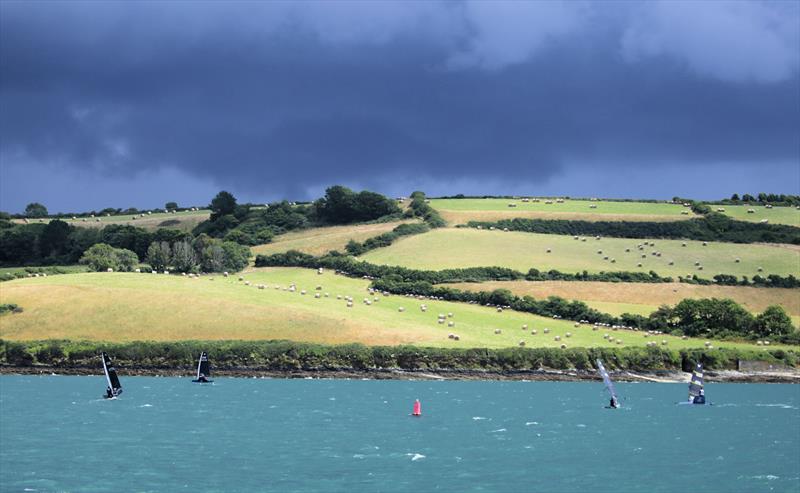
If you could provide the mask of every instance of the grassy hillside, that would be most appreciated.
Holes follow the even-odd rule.
[[[702,246],[702,242],[688,241],[685,248],[679,240],[655,240],[655,246],[639,251],[636,246],[645,240],[608,238],[597,240],[591,237],[584,242],[570,236],[449,228],[435,230],[425,234],[400,239],[390,246],[369,252],[361,258],[376,264],[398,265],[422,269],[437,269],[477,266],[498,266],[516,269],[524,272],[533,267],[542,270],[556,269],[567,272],[587,271],[592,272],[625,270],[646,272],[653,270],[662,276],[697,275],[708,279],[720,273],[751,277],[759,273],[758,266],[764,269],[760,274],[800,275],[800,247],[777,245],[744,245],[708,242],[708,246]],[[661,258],[650,254],[654,251],[662,252]],[[699,261],[703,269],[699,270],[695,263]]]
[[[153,230],[163,227],[189,231],[201,222],[208,219],[210,215],[210,210],[200,210],[196,211],[183,211],[172,213],[161,213],[145,214],[143,218],[139,214],[104,216],[99,216],[95,218],[91,218],[61,219],[72,225],[84,227],[101,227],[113,224],[125,224]],[[51,219],[28,219],[32,223],[37,222],[46,223]],[[17,218],[16,223],[22,223],[25,221]]]
[[[385,223],[323,227],[291,232],[275,237],[271,243],[252,247],[254,255],[262,254],[267,255],[285,252],[292,249],[315,255],[321,255],[333,250],[344,251],[346,245],[351,239],[361,242],[371,237],[390,231],[399,225],[410,221],[398,221]]]
[[[626,312],[648,315],[662,304],[674,305],[686,298],[730,298],[753,312],[760,312],[770,305],[779,304],[791,315],[800,317],[800,289],[763,288],[732,286],[706,286],[681,283],[653,284],[643,288],[641,284],[635,283],[579,282],[553,281],[537,282],[525,281],[498,281],[494,282],[448,284],[449,287],[475,291],[505,288],[520,296],[530,295],[537,299],[553,295],[569,299],[581,300],[602,311],[617,315]]]
[[[444,218],[452,224],[461,224],[472,220],[479,221],[493,221],[518,217],[552,219],[563,219],[597,221],[621,220],[632,221],[672,221],[697,217],[690,211],[690,215],[684,215],[680,212],[688,209],[680,205],[663,203],[597,201],[566,199],[562,204],[554,200],[548,205],[543,198],[538,202],[524,202],[520,199],[432,199],[430,204],[441,213]],[[508,206],[515,203],[515,207]]]
[[[734,205],[716,206],[711,205],[711,209],[716,211],[719,206],[725,209],[724,214],[741,221],[758,222],[767,218],[770,224],[783,224],[800,227],[800,210],[793,207],[774,207],[770,209],[763,206],[738,206]],[[755,213],[748,213],[747,209],[753,209]]]
[[[623,340],[626,345],[642,345],[651,340],[633,331],[594,331],[588,326],[574,328],[572,322],[558,321],[511,311],[497,312],[494,308],[448,302],[422,301],[400,296],[381,297],[369,307],[361,301],[367,296],[367,281],[301,269],[254,269],[243,276],[252,283],[249,287],[235,277],[209,276],[194,279],[180,276],[124,273],[84,273],[10,281],[0,285],[0,303],[15,303],[24,308],[24,313],[3,315],[0,325],[0,338],[11,340],[73,339],[109,341],[160,340],[282,339],[323,343],[359,342],[370,345],[412,344],[439,347],[515,347],[523,339],[529,347],[553,347],[565,343],[571,347],[589,347],[618,346],[602,338],[604,333]],[[660,336],[672,348],[702,347],[704,341]],[[436,322],[440,314],[453,313],[454,328]],[[350,309],[336,295],[353,296],[354,304]],[[317,284],[330,296],[315,298]],[[719,343],[725,347],[756,347],[748,344]],[[297,292],[283,290],[293,281],[297,286]],[[450,332],[460,335],[460,342],[448,339]],[[419,310],[422,303],[428,304],[427,313]],[[267,284],[266,290],[254,286],[260,283]],[[556,335],[563,337],[559,343],[553,339]],[[543,328],[550,328],[550,334],[543,334]],[[531,329],[538,329],[538,335],[531,335]],[[528,330],[522,330],[522,324],[528,324]]]

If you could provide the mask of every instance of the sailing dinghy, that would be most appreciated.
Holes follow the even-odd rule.
[[[122,388],[113,363],[106,352],[102,352],[102,356],[104,372],[107,382],[107,389],[104,398],[109,399],[117,398],[122,392]]]
[[[207,354],[204,350],[199,357],[196,375],[196,379],[191,381],[194,383],[212,383],[213,381],[208,379],[210,376],[210,367]]]
[[[610,395],[610,400],[609,405],[605,407],[607,408],[615,409],[619,407],[619,400],[614,386],[607,371],[599,358],[596,361],[598,370],[602,377],[606,388]]]

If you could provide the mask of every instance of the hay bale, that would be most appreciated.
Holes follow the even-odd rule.
[[[500,329],[495,329],[493,333],[498,335],[502,333],[502,330]]]
[[[573,335],[569,332],[566,332],[565,335],[565,337],[569,338]]]
[[[688,336],[684,335],[680,338],[683,340],[688,340]]]
[[[638,267],[642,267],[642,263],[638,263],[637,266]]]
[[[113,272],[113,268],[109,268],[108,267],[107,272]],[[37,276],[38,278],[38,273]]]
[[[735,263],[740,263],[740,258],[736,258],[735,261]]]
[[[460,336],[458,335],[454,335],[454,339],[455,341],[459,341],[460,340]]]
[[[686,242],[682,242],[682,245],[680,246],[685,247],[687,246],[687,243]]]
[[[535,329],[531,330],[531,335],[535,335],[537,334],[537,330]]]
[[[527,330],[528,328],[528,324],[523,324],[521,327],[522,330]]]
[[[502,307],[497,307],[496,311],[499,313],[503,311]]]
[[[353,302],[352,301],[348,301],[347,303],[347,307],[350,308],[354,307],[353,306]]]
[[[760,340],[756,341],[756,343],[758,346],[762,346],[763,344],[764,343]]]
[[[455,315],[451,312],[448,312],[447,317],[449,318],[453,318],[454,316]]]
[[[707,246],[708,244],[707,240],[706,242],[705,240],[702,244],[703,246]]]
[[[560,341],[561,339],[561,337],[559,336],[555,336],[554,339],[554,341]]]
[[[757,270],[758,272],[762,272],[763,270],[763,268],[762,267],[758,267]]]
[[[169,275],[170,272],[167,270],[166,269],[163,273],[166,275]]]
[[[306,290],[301,290],[300,293],[301,295],[305,295],[307,293]]]
[[[243,276],[239,276],[238,279],[238,281],[242,281],[244,280]]]
[[[441,318],[439,318],[438,320],[437,318],[437,323],[440,324],[444,324],[445,320]]]
[[[141,269],[140,268],[136,268],[134,272],[139,273],[141,273]]]
[[[546,253],[551,253],[551,248],[547,248],[546,251]]]
[[[764,343],[763,344],[766,346],[770,345],[770,341],[766,340],[762,342]]]
[[[455,323],[454,321],[448,321],[448,327],[454,327]]]
[[[321,298],[321,293],[315,293],[315,298],[317,299]]]
[[[329,293],[325,292],[324,295],[325,298],[328,298],[330,296]]]
[[[561,344],[560,347],[561,349],[565,349],[567,348],[566,344]]]
[[[245,281],[245,283],[243,283],[247,286],[250,286],[251,284],[251,282],[249,281]]]
[[[550,329],[548,328],[544,328],[543,331],[543,333],[548,334],[550,331]]]
[[[520,347],[524,347],[526,343],[525,342],[524,340],[520,340],[518,344]]]

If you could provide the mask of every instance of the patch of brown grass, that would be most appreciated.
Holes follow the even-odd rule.
[[[741,286],[706,286],[681,283],[648,284],[638,283],[574,282],[562,281],[494,281],[481,283],[460,283],[446,285],[454,288],[469,290],[492,290],[500,288],[508,289],[518,295],[529,295],[539,299],[549,296],[558,296],[568,299],[575,299],[587,302],[599,302],[636,304],[658,306],[663,304],[674,305],[686,298],[730,298],[753,312],[760,312],[770,305],[779,304],[791,315],[800,315],[800,289],[740,287]]]

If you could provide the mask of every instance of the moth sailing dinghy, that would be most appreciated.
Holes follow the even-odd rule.
[[[196,379],[191,381],[194,383],[211,383],[214,381],[209,380],[210,374],[210,366],[208,360],[207,354],[204,350],[201,354],[199,358],[196,375]]]
[[[107,382],[107,389],[104,398],[109,399],[117,398],[122,392],[122,388],[113,363],[107,353],[102,352],[102,356],[104,372]]]
[[[609,404],[606,408],[616,409],[616,408],[620,407],[618,397],[614,386],[607,371],[599,358],[596,361],[598,370],[602,377],[604,382],[605,387],[608,391],[610,395],[610,400]]]
[[[689,386],[688,400],[687,404],[700,405],[706,404],[706,400],[704,392],[703,367],[701,363],[697,363],[695,370],[693,371]]]

